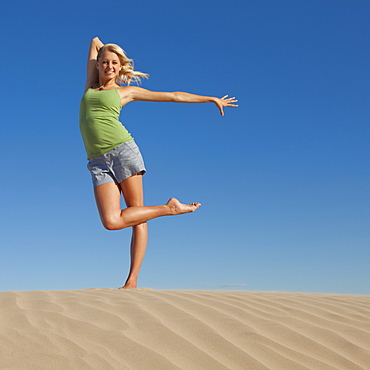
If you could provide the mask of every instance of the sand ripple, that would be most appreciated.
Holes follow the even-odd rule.
[[[141,289],[126,291],[111,289],[91,289],[74,291],[0,292],[0,369],[25,369],[29,370],[78,369],[143,369],[147,370],[186,369],[196,370],[239,369],[343,369],[347,370],[370,369],[370,296],[280,293],[209,291],[161,291]]]

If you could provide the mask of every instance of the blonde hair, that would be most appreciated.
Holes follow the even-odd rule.
[[[116,81],[119,85],[126,83],[129,85],[133,81],[140,85],[141,81],[141,78],[148,78],[149,76],[148,74],[138,71],[134,71],[134,67],[133,60],[127,57],[125,52],[122,48],[115,44],[106,44],[98,50],[97,60],[98,62],[104,52],[109,51],[107,52],[112,52],[116,54],[120,60],[121,68],[119,72],[119,76]]]

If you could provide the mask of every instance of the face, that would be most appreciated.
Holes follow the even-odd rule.
[[[107,51],[103,53],[101,57],[97,63],[97,68],[101,77],[107,78],[109,79],[116,78],[118,77],[121,66],[118,56],[113,52],[112,52]]]

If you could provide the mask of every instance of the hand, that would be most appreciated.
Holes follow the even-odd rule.
[[[239,101],[234,98],[236,97],[228,98],[228,95],[226,95],[221,98],[215,98],[215,103],[219,109],[220,111],[221,116],[224,116],[224,113],[223,108],[226,107],[238,107],[238,105],[232,104],[230,104]]]

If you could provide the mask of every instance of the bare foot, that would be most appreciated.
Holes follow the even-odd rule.
[[[130,279],[127,279],[124,286],[123,286],[117,289],[132,289],[137,288],[137,280],[133,279],[129,280]]]
[[[125,285],[117,289],[133,289],[138,288],[136,287],[138,286],[134,285],[125,284]]]
[[[179,202],[176,198],[171,198],[167,203],[166,205],[170,208],[172,215],[176,215],[193,212],[201,206],[201,204],[197,202],[189,204],[183,204]]]

